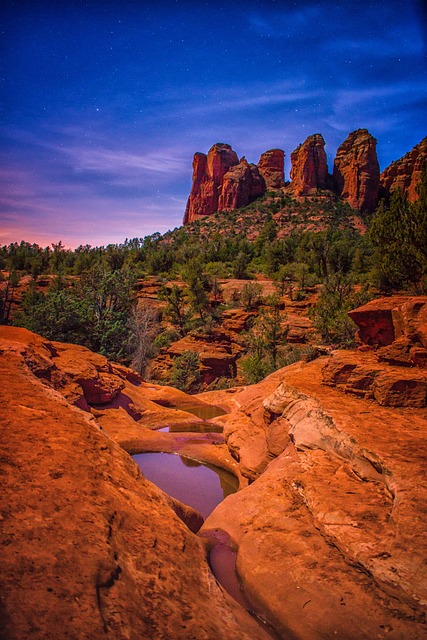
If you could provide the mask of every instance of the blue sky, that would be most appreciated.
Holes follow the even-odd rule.
[[[290,152],[309,135],[319,132],[325,137],[330,169],[337,146],[356,128],[365,127],[378,139],[378,153],[381,169],[403,155],[427,135],[426,21],[419,0],[369,2],[230,1],[224,2],[108,0],[18,1],[4,0],[1,22],[1,145],[0,244],[23,240],[44,245],[61,240],[68,246],[105,244],[180,226],[191,184],[193,152],[207,152],[215,142],[226,142],[252,163],[267,149],[277,147],[286,150],[285,169],[288,175]]]

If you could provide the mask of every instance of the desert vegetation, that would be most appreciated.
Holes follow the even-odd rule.
[[[59,242],[48,247],[22,242],[0,247],[1,290],[0,295],[0,318],[2,323],[23,326],[50,339],[81,344],[114,360],[130,364],[144,375],[152,359],[186,336],[204,336],[214,343],[219,340],[225,310],[237,308],[250,315],[248,326],[239,334],[236,353],[241,378],[248,382],[255,382],[292,359],[307,355],[309,350],[288,344],[287,301],[300,302],[310,298],[307,310],[319,342],[341,346],[352,346],[355,328],[346,312],[379,294],[403,291],[422,293],[426,291],[427,257],[427,175],[424,171],[417,203],[411,203],[397,190],[388,202],[382,201],[370,219],[365,220],[367,231],[356,228],[354,210],[337,198],[318,193],[299,202],[272,190],[248,206],[229,213],[218,213],[167,233],[126,240],[121,244],[102,247],[80,246],[74,250],[67,249]],[[184,389],[198,390],[200,361],[183,352],[176,358],[167,380]],[[149,308],[137,290],[149,278],[157,286],[157,302]],[[245,280],[243,284],[227,298],[222,293],[222,283],[232,279]],[[264,295],[260,280],[274,284],[274,294]]]

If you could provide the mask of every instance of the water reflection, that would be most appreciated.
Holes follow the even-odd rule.
[[[238,483],[236,478],[228,472],[213,466],[197,462],[174,454],[160,453],[146,453],[134,455],[133,457],[146,477],[154,483],[165,492],[197,510],[206,518],[223,499],[237,490]]]

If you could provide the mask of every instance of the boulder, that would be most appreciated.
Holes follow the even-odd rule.
[[[358,327],[358,338],[365,344],[373,346],[384,346],[392,344],[397,338],[404,337],[413,345],[427,349],[427,296],[394,296],[389,298],[382,298],[373,300],[362,306],[349,312],[350,317]]]
[[[374,400],[379,404],[385,406],[423,408],[427,406],[427,371],[404,366],[403,360],[398,360],[397,367],[390,364],[383,365],[375,354],[355,352],[336,352],[329,359],[322,370],[322,380],[324,384],[335,387],[347,393]],[[392,357],[389,362],[394,362]],[[389,349],[389,346],[382,349]]]
[[[377,207],[380,182],[379,165],[376,152],[376,139],[365,129],[358,129],[350,134],[339,147],[334,162],[333,177],[339,194],[354,209],[364,214],[370,213]]]

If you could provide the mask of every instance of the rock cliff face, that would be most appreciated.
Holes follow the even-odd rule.
[[[193,162],[193,180],[191,192],[188,201],[184,219],[184,224],[194,221],[197,217],[212,213],[218,210],[218,204],[224,175],[231,167],[238,164],[239,160],[237,155],[228,144],[217,143],[211,148],[207,156],[202,153],[196,153]]]
[[[258,164],[258,168],[259,172],[265,181],[267,189],[277,189],[284,186],[284,152],[280,149],[273,149],[267,151],[261,155]]]
[[[358,129],[350,134],[338,149],[334,163],[333,175],[338,191],[342,198],[348,202],[352,208],[363,213],[369,213],[374,210],[378,202],[380,171],[376,151],[376,139],[365,129]]]
[[[278,149],[269,151],[261,156],[259,168],[256,164],[249,164],[244,157],[239,161],[238,157],[229,145],[217,143],[211,148],[207,156],[201,153],[196,153],[193,162],[193,179],[191,192],[187,204],[184,220],[184,224],[192,222],[200,216],[206,215],[218,211],[230,211],[248,204],[266,191],[268,185],[275,189],[284,184],[284,152]]]
[[[326,155],[324,150],[325,142],[321,134],[310,135],[291,155],[291,183],[285,190],[291,196],[310,195],[318,189],[326,189],[336,192],[354,209],[362,214],[371,213],[376,207],[380,198],[398,188],[402,189],[412,203],[418,198],[417,189],[423,168],[427,161],[427,138],[425,138],[401,159],[393,163],[380,174],[376,150],[376,139],[365,129],[358,129],[350,134],[337,150],[332,177],[328,172]],[[215,144],[207,154],[196,153],[193,162],[193,182],[184,218],[184,224],[192,222],[199,217],[218,211],[229,211],[246,205],[269,189],[281,189],[284,185],[284,152],[280,149],[271,149],[261,155],[258,165],[249,164],[244,157],[240,160],[228,144]]]
[[[427,164],[427,136],[408,153],[398,160],[394,162],[381,173],[380,182],[382,190],[386,193],[390,193],[397,189],[401,189],[406,195],[411,203],[416,201],[418,196],[417,191],[417,186],[420,181],[422,169]]]
[[[256,165],[248,163],[245,158],[242,158],[240,163],[230,168],[223,177],[221,191],[218,202],[218,211],[231,211],[235,209],[246,205],[254,199],[264,193],[266,189],[266,184]]]
[[[292,166],[290,175],[292,192],[296,195],[302,195],[311,193],[318,189],[325,189],[327,186],[327,180],[328,174],[326,154],[324,150],[325,144],[323,137],[319,134],[315,134],[308,137],[305,142],[292,152],[291,157]]]

